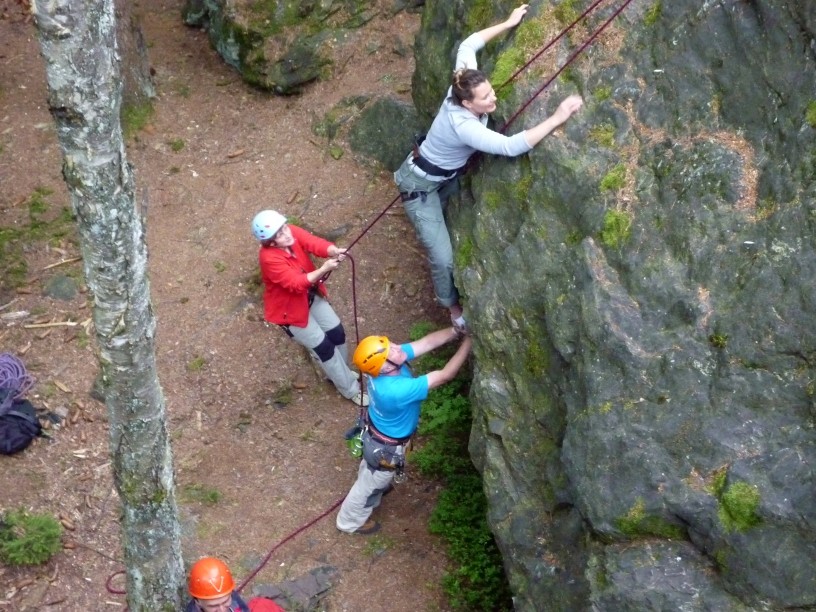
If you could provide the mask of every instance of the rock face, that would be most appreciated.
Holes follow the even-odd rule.
[[[476,337],[475,416],[470,452],[484,476],[492,527],[504,555],[518,610],[738,610],[816,607],[816,406],[816,5],[810,0],[698,1],[633,2],[510,127],[509,134],[544,119],[568,93],[584,95],[585,110],[527,155],[513,160],[484,156],[463,181],[462,196],[449,207],[456,251],[456,275]],[[436,111],[449,78],[454,47],[469,33],[505,18],[484,2],[428,0],[416,49],[415,105],[428,118]],[[485,48],[480,59],[495,87],[579,14],[578,6],[536,1],[517,32]],[[508,120],[615,9],[603,5],[501,93],[496,125]]]
[[[214,47],[226,62],[238,70],[246,81],[261,88],[283,95],[298,93],[304,85],[327,74],[331,63],[331,49],[342,41],[348,30],[358,27],[375,16],[379,10],[363,0],[327,0],[319,2],[312,0],[187,0],[183,12],[185,23],[206,29]]]

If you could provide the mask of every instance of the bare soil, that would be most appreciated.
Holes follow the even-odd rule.
[[[327,143],[311,134],[311,123],[347,95],[394,93],[408,98],[413,59],[395,51],[411,46],[420,17],[403,12],[393,16],[384,13],[338,47],[333,79],[313,84],[299,97],[278,98],[248,87],[212,50],[205,33],[182,25],[180,0],[143,0],[138,4],[158,93],[152,122],[128,144],[129,161],[134,165],[139,199],[146,207],[152,300],[158,323],[157,356],[172,440],[187,563],[207,553],[225,559],[241,582],[274,546],[342,500],[355,477],[358,462],[349,456],[342,435],[355,419],[357,410],[316,373],[303,351],[276,328],[265,328],[256,280],[257,246],[250,232],[250,220],[259,209],[274,208],[299,219],[318,235],[339,234],[338,245],[348,245],[396,195],[390,174],[354,159],[349,151],[338,160],[329,155]],[[65,415],[65,420],[21,454],[0,458],[0,511],[20,507],[61,516],[65,522],[64,550],[41,568],[0,568],[0,608],[7,610],[124,610],[121,552],[118,521],[120,506],[111,479],[105,406],[89,397],[96,371],[90,299],[86,290],[69,302],[44,297],[42,288],[55,273],[81,278],[81,263],[56,264],[80,256],[74,240],[63,240],[59,245],[36,244],[26,252],[29,272],[24,286],[0,297],[0,351],[18,355],[38,381],[28,398],[37,406]],[[338,580],[321,606],[326,610],[445,610],[439,582],[447,562],[441,541],[427,533],[427,520],[439,487],[413,473],[374,513],[384,526],[377,536],[349,536],[334,529],[334,510],[280,547],[249,585],[281,582],[326,564],[338,569]],[[61,176],[61,156],[46,102],[44,69],[33,25],[16,0],[0,0],[0,225],[27,224],[27,201],[38,187],[54,191],[46,199],[55,211],[70,204]],[[330,297],[352,339],[379,332],[403,341],[416,321],[446,322],[444,312],[434,304],[425,262],[400,206],[393,207],[351,251],[355,263],[357,319],[353,317],[352,266],[344,265],[329,280]],[[293,389],[292,401],[284,406],[273,401],[285,389]],[[29,327],[75,321],[83,325]],[[214,504],[204,499],[215,491],[221,496]]]

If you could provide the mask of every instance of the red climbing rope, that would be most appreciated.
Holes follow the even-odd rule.
[[[400,200],[400,196],[398,194],[377,216],[374,220],[369,223],[362,231],[359,236],[351,242],[347,248],[347,250],[352,248],[371,228],[375,224],[383,217],[386,213],[396,202]]]
[[[234,591],[240,592],[260,571],[268,562],[275,551],[289,541],[304,531],[329,514],[341,504],[345,498],[345,495],[336,501],[322,513],[309,522],[303,525],[291,533],[271,548],[267,554],[257,567],[251,572],[249,576],[242,581]]]
[[[563,71],[579,54],[583,52],[612,21],[630,4],[631,0],[625,0],[623,4],[570,56],[561,68],[549,79],[513,114],[500,131],[503,133],[513,122]],[[260,572],[279,548],[332,512],[341,505],[346,496],[343,496],[320,514],[288,535],[272,547],[260,563],[238,586],[235,590],[239,592]],[[348,252],[387,212],[400,198],[399,194],[376,216],[346,248],[345,256],[351,262],[352,270],[352,301],[356,340],[358,344],[360,340],[358,325],[356,287],[356,273],[354,260]],[[603,0],[596,0],[585,12],[567,27],[501,85],[499,89],[505,86],[514,80],[539,57],[568,32],[580,21],[592,12]],[[125,594],[125,591],[113,588],[111,584],[114,577],[125,572],[120,570],[111,575],[106,582],[106,587],[110,593]],[[324,282],[328,277],[330,273],[323,277]]]
[[[586,17],[600,4],[606,0],[596,0],[589,8],[564,29],[544,47],[514,73],[503,83],[494,89],[498,90],[509,84],[522,72],[527,68],[544,53],[571,30],[574,26]]]
[[[535,99],[539,95],[559,76],[564,69],[572,63],[580,53],[582,53],[613,20],[629,5],[632,0],[625,0],[621,6],[613,12],[613,14],[577,49],[555,73],[555,74],[542,85],[511,117],[505,124],[500,131],[502,134],[513,122]]]

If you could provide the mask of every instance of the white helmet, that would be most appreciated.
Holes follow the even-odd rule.
[[[286,222],[286,218],[281,214],[273,210],[265,210],[256,214],[252,222],[252,230],[255,237],[260,241],[270,240],[274,236]]]

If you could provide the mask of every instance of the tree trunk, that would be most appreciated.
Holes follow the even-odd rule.
[[[46,62],[49,108],[55,120],[64,159],[63,171],[77,219],[86,280],[95,300],[93,314],[110,429],[110,446],[115,484],[123,505],[122,532],[127,574],[127,600],[130,611],[181,610],[184,574],[180,546],[180,533],[174,487],[171,450],[166,426],[165,405],[156,370],[154,348],[155,321],[150,302],[143,220],[137,212],[132,168],[127,163],[119,115],[122,92],[116,40],[113,0],[37,0],[32,7],[40,34],[41,49]]]
[[[138,107],[150,103],[156,94],[149,63],[146,46],[138,18],[134,13],[132,0],[115,0],[116,34],[117,42],[122,59],[121,66],[123,88],[122,99],[123,107]]]

